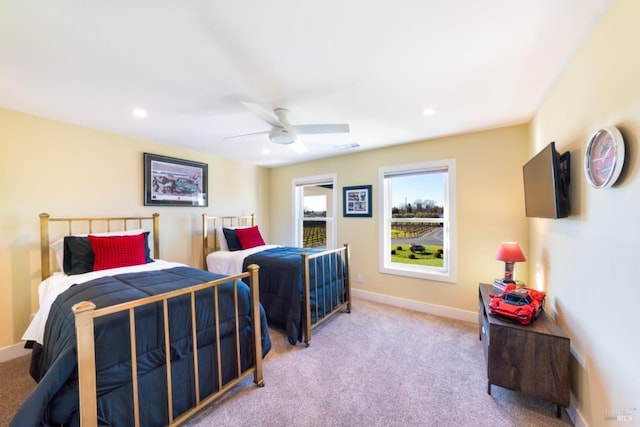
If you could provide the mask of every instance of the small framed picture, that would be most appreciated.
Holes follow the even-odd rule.
[[[363,185],[361,186],[357,186],[343,187],[343,217],[372,217],[372,185]]]
[[[144,206],[187,206],[208,207],[208,164],[144,153]]]

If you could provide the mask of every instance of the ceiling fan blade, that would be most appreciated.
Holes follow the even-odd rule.
[[[279,120],[275,113],[259,104],[255,103],[247,102],[241,102],[243,106],[244,106],[250,111],[274,127],[283,127],[283,124]]]
[[[341,133],[350,133],[350,126],[347,124],[307,124],[305,125],[294,125],[293,128],[298,134],[318,134]]]
[[[235,139],[241,138],[254,136],[261,135],[265,135],[270,133],[270,131],[260,131],[262,132],[257,132],[245,134],[230,136],[231,137],[227,137],[223,138],[226,140]]]

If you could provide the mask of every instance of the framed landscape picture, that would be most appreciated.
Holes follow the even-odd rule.
[[[343,217],[372,217],[372,185],[363,185],[361,186],[357,186],[343,187]]]
[[[145,153],[144,154],[144,206],[187,206],[208,207],[208,164]]]

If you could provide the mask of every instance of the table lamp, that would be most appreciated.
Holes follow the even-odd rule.
[[[514,267],[514,263],[526,261],[526,259],[519,246],[518,243],[512,242],[504,242],[500,245],[495,259],[505,261],[505,269],[503,281],[505,283],[515,283]]]

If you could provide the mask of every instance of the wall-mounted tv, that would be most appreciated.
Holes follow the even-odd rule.
[[[561,218],[568,217],[570,213],[569,187],[570,181],[570,152],[566,152],[560,155],[555,148],[555,142],[551,142],[523,166],[525,209],[527,217],[548,218]]]

